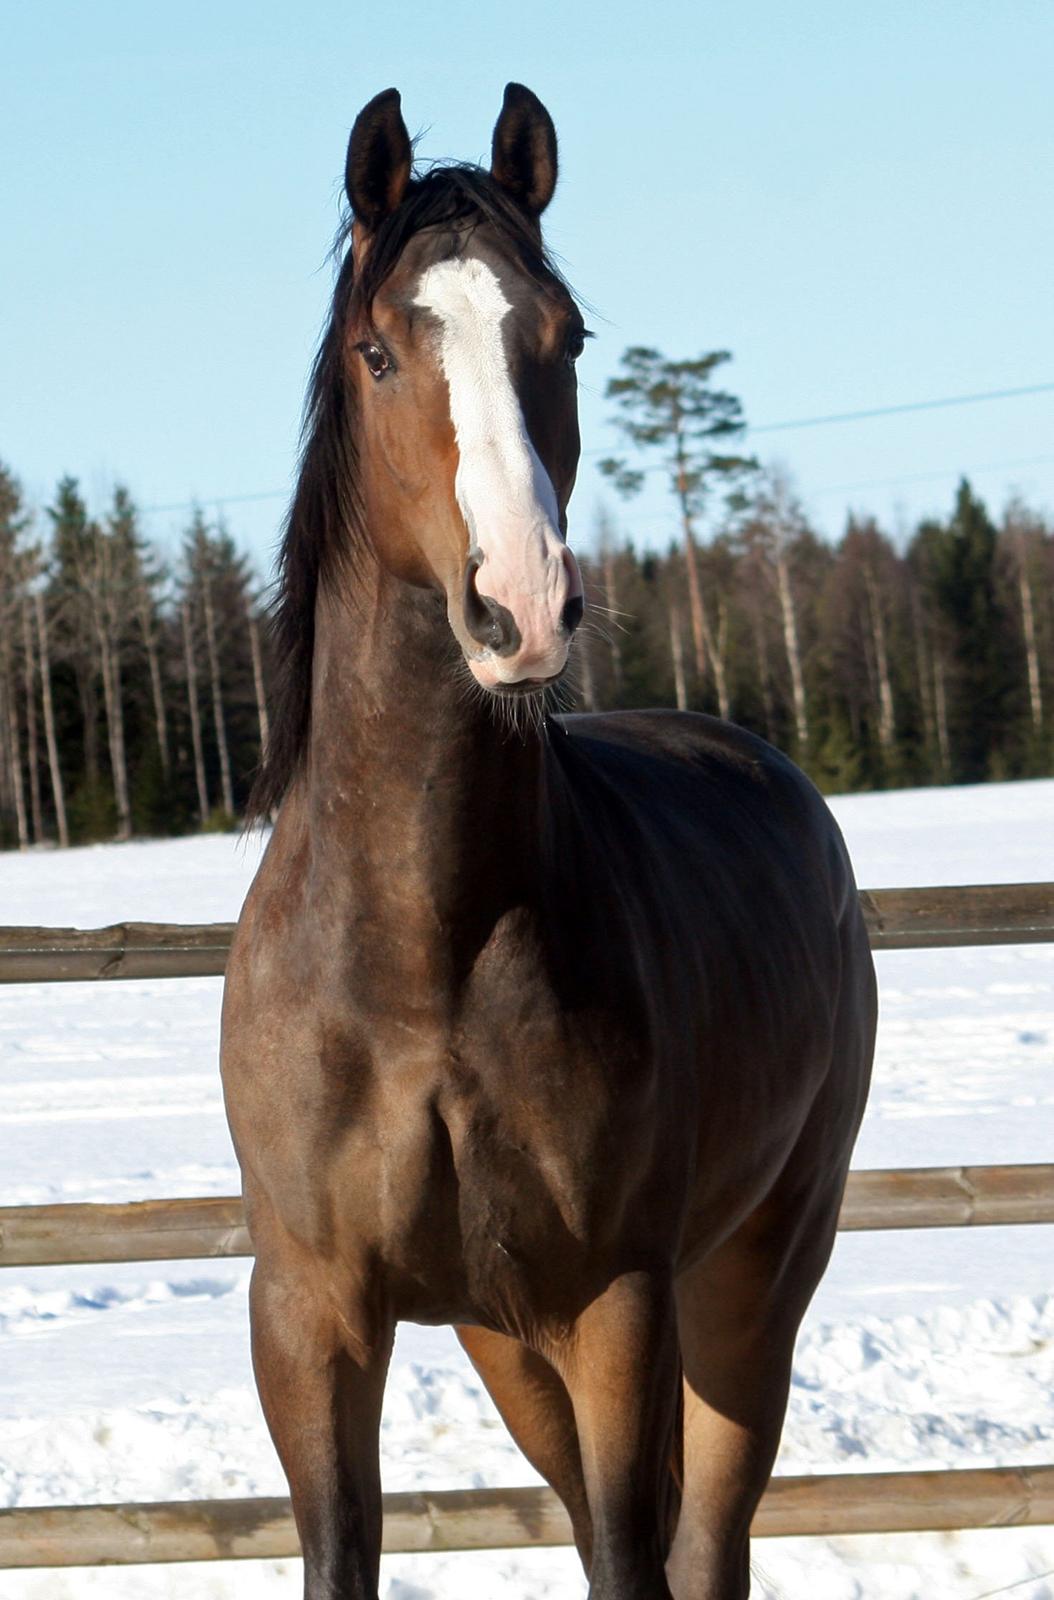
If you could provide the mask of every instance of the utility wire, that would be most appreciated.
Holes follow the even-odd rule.
[[[881,407],[759,424],[745,423],[745,432],[755,434],[817,427],[929,410],[947,408],[1054,392],[1054,381],[1041,384],[902,403]],[[586,456],[605,453],[602,447],[583,452]]]
[[[883,407],[747,426],[747,432],[753,434],[823,426],[929,410],[953,407],[1054,392],[1054,381],[1035,385],[904,403]],[[157,514],[189,510],[200,504],[224,506],[288,498],[292,489],[287,488],[234,495],[204,496],[188,501],[149,505],[138,508],[145,514]],[[899,483],[922,482],[923,477],[888,480],[882,483],[854,485],[843,488],[824,488],[812,492],[820,494],[851,491],[864,488],[895,487]],[[948,471],[973,470],[993,470],[1005,466],[1045,464],[1046,457],[1027,462],[994,463],[991,467],[957,468]],[[583,456],[594,456],[606,453],[604,446],[583,451]],[[642,470],[664,470],[660,464],[648,464]],[[949,475],[944,472],[925,476],[936,478]]]
[[[200,497],[187,501],[165,504],[148,505],[139,508],[143,513],[156,514],[194,509],[199,506],[206,507],[213,505],[221,506],[284,498],[288,498],[291,493],[291,488],[254,492],[246,494]]]
[[[820,487],[806,491],[806,497],[822,495],[844,494],[940,481],[953,476],[972,473],[982,473],[1000,470],[1022,469],[1037,466],[1054,464],[1054,457],[1049,455],[1000,462],[951,467],[942,470],[888,479]]]
[[[887,416],[1029,396],[1054,391],[1054,381],[1041,384],[896,404],[888,406],[757,425],[747,425],[747,432],[761,433],[838,424]]]

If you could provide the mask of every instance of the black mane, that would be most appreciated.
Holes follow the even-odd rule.
[[[467,164],[439,164],[411,182],[402,203],[378,226],[360,272],[351,247],[351,215],[343,220],[333,251],[340,264],[330,316],[312,367],[304,413],[299,477],[284,527],[269,622],[276,667],[276,685],[269,743],[248,804],[248,822],[265,820],[282,799],[301,764],[309,736],[316,599],[320,586],[351,569],[370,551],[359,492],[354,391],[345,379],[344,333],[349,317],[369,316],[374,297],[397,264],[409,240],[424,229],[441,225],[487,224],[511,256],[537,281],[563,280],[543,246],[535,222],[483,168]]]

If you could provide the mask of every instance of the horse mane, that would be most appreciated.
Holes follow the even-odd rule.
[[[565,281],[542,244],[537,225],[484,168],[469,164],[440,163],[412,179],[400,205],[378,226],[360,268],[352,248],[352,216],[343,217],[332,252],[340,263],[329,318],[312,366],[303,416],[298,479],[284,525],[268,618],[275,670],[274,700],[268,746],[255,779],[247,811],[248,824],[264,821],[282,801],[303,760],[309,738],[316,600],[321,587],[354,570],[371,551],[359,487],[356,396],[345,372],[345,331],[349,318],[368,320],[375,295],[396,266],[409,240],[426,228],[489,225],[501,245],[535,281]]]

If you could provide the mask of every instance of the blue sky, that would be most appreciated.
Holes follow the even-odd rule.
[[[180,4],[6,2],[0,63],[0,454],[39,505],[68,470],[98,503],[120,477],[144,507],[226,499],[229,526],[267,569],[283,501],[236,499],[289,486],[305,377],[332,286],[326,252],[336,224],[345,141],[356,110],[379,89],[396,84],[422,156],[484,159],[506,79],[524,80],[548,103],[561,137],[562,183],[548,217],[548,238],[590,306],[597,337],[580,364],[584,459],[572,511],[571,542],[587,549],[604,487],[592,463],[612,445],[602,387],[627,343],[651,343],[678,357],[726,347],[735,357],[723,374],[755,424],[1054,381],[1051,65],[1054,60],[1054,7],[1045,0],[887,0],[880,6],[765,0],[605,5],[535,0],[521,11],[466,3],[377,5],[182,0]],[[760,436],[747,444],[788,467],[820,531],[837,537],[849,505],[873,509],[892,532],[949,503],[958,472],[967,471],[997,511],[1013,488],[1054,510],[1054,392],[1026,398]],[[645,543],[662,544],[674,533],[672,510],[654,477],[643,499],[614,513]],[[174,543],[184,512],[154,512],[151,533]]]

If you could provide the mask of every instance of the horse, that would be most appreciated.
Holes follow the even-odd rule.
[[[823,799],[790,760],[752,734],[710,716],[668,710],[558,715],[547,692],[565,670],[584,605],[582,576],[565,536],[579,453],[575,365],[586,335],[579,307],[542,243],[540,220],[557,184],[557,140],[549,113],[526,87],[510,83],[494,130],[491,169],[451,162],[418,172],[395,89],[377,95],[356,117],[347,151],[344,256],[311,379],[300,468],[283,537],[274,623],[279,683],[271,740],[252,804],[275,825],[233,939],[223,1005],[221,1072],[255,1254],[250,1294],[251,1350],[261,1403],[290,1487],[308,1600],[377,1600],[381,1534],[378,1422],[396,1323],[452,1324],[516,1442],[565,1504],[593,1600],[743,1600],[750,1588],[749,1529],[781,1436],[796,1329],[828,1259],[869,1077],[875,1025],[874,973],[847,851]]]

